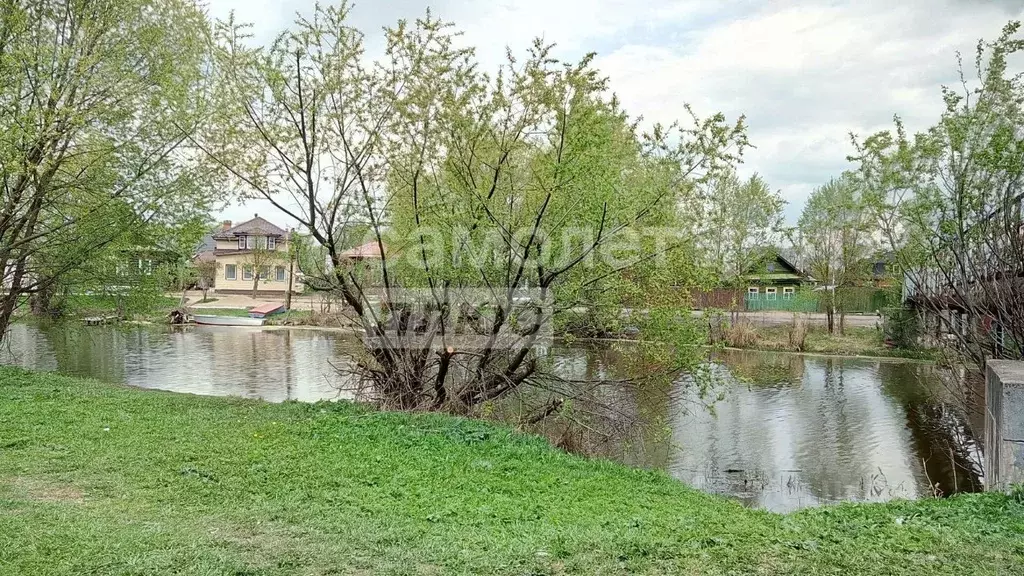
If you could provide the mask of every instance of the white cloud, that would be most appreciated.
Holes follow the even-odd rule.
[[[960,50],[970,65],[978,38],[994,38],[1009,18],[1024,18],[1024,0],[909,0],[900,4],[883,0],[788,1],[726,0],[715,3],[662,0],[508,0],[492,3],[463,0],[432,1],[433,13],[458,25],[486,68],[498,65],[507,45],[521,51],[537,36],[558,44],[557,54],[573,59],[588,51],[599,51],[597,66],[610,77],[612,87],[632,115],[643,115],[647,121],[669,121],[683,115],[683,103],[691,103],[701,115],[723,110],[731,119],[746,113],[752,142],[757,148],[748,153],[742,172],[760,172],[791,201],[787,214],[794,221],[809,191],[846,168],[850,132],[865,135],[891,126],[892,114],[901,114],[911,129],[923,129],[937,118],[941,105],[939,86],[956,82],[955,53]],[[240,19],[256,21],[256,38],[266,40],[289,24],[297,6],[285,0],[211,0],[211,14],[222,18],[234,7]],[[366,32],[371,45],[380,38],[379,29],[402,18],[414,18],[426,11],[424,0],[356,3],[352,21]],[[237,210],[240,217],[253,211],[247,207]]]
[[[788,217],[794,221],[810,189],[847,168],[844,158],[852,152],[848,133],[866,134],[890,127],[893,114],[902,115],[911,129],[922,129],[937,118],[941,107],[940,85],[956,83],[955,54],[959,49],[970,64],[977,39],[995,37],[1008,19],[1008,5],[955,2],[908,3],[897,7],[875,2],[848,2],[825,5],[780,2],[693,32],[686,41],[670,44],[626,44],[599,58],[597,65],[610,76],[612,86],[630,111],[643,114],[647,120],[668,121],[681,115],[683,102],[690,102],[702,115],[721,110],[731,117],[746,113],[752,142],[757,148],[748,153],[743,172],[760,172],[789,199]],[[1020,2],[1016,13],[1024,15]]]

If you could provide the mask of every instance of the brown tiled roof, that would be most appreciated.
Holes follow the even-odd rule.
[[[350,259],[381,259],[381,255],[380,246],[377,241],[371,241],[361,245],[342,252],[341,256]],[[385,255],[390,251],[385,243],[384,248]]]
[[[286,231],[258,216],[252,219],[220,232],[214,235],[214,239],[229,240],[241,235],[254,235],[282,237],[286,236]]]

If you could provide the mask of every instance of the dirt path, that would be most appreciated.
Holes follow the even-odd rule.
[[[790,312],[776,311],[760,311],[756,312],[738,312],[741,318],[755,325],[766,326],[778,326],[792,324],[794,315]],[[875,327],[882,321],[877,315],[871,314],[846,315],[845,321],[846,325],[852,327]],[[822,326],[827,325],[827,316],[822,313],[799,314],[811,325]],[[694,311],[693,315],[699,317],[703,315],[702,311]]]

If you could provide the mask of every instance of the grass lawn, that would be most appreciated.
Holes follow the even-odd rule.
[[[1021,574],[1024,563],[1024,506],[1007,496],[992,494],[879,505],[841,505],[782,515],[745,509],[730,501],[695,491],[664,475],[576,457],[552,449],[545,441],[474,421],[440,416],[375,412],[352,404],[281,404],[130,389],[79,379],[0,368],[0,574],[542,574],[956,574]]]

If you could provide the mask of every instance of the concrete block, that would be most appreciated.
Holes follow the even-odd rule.
[[[1005,490],[1013,484],[1024,482],[1024,361],[990,360],[986,366],[985,468],[986,489]]]

